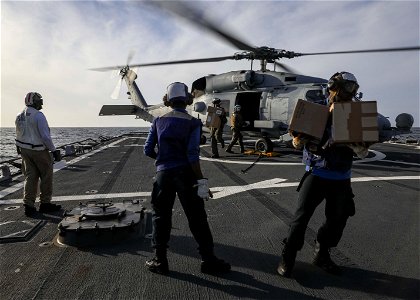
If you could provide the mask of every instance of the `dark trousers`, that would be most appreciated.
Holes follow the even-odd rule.
[[[218,142],[222,145],[222,149],[224,146],[224,141],[222,137],[224,124],[222,124],[221,127],[217,128],[211,128],[210,135],[211,140],[211,144],[212,154],[214,155],[218,155],[217,141]]]
[[[213,247],[214,249],[213,238],[209,226],[203,200],[197,196],[197,189],[192,186],[197,183],[194,177],[193,171],[189,168],[165,170],[157,172],[156,176],[156,180],[153,187],[151,204],[153,209],[152,220],[153,226],[152,241],[152,245],[155,249],[157,255],[166,255],[166,250],[168,247],[172,225],[172,211],[176,195],[178,195],[181,204],[186,215],[191,232],[199,246],[198,248],[200,255],[204,258],[213,256]]]
[[[243,138],[242,134],[241,133],[240,129],[235,128],[231,128],[232,132],[232,139],[230,143],[227,148],[227,150],[231,150],[234,145],[238,142],[242,153],[244,151]]]
[[[311,174],[304,180],[299,193],[297,210],[291,222],[286,244],[292,249],[299,250],[303,247],[306,228],[317,206],[325,199],[325,215],[326,219],[317,232],[317,241],[322,245],[328,248],[337,246],[342,236],[348,217],[354,215],[355,210],[350,179],[346,180],[328,180]]]

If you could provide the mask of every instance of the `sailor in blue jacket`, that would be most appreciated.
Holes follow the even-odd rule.
[[[290,278],[297,252],[303,247],[306,228],[317,206],[325,199],[325,221],[318,230],[315,243],[313,263],[328,272],[337,275],[342,271],[332,260],[330,256],[330,248],[337,246],[342,236],[348,218],[355,214],[354,196],[351,186],[351,171],[354,153],[361,157],[367,156],[367,144],[336,144],[330,143],[331,131],[331,120],[329,120],[320,145],[314,144],[309,137],[293,132],[293,145],[299,149],[303,149],[303,161],[306,165],[306,171],[299,186],[298,206],[291,222],[288,236],[284,241],[284,247],[282,253],[282,259],[277,270],[280,275]],[[329,105],[335,102],[349,102],[354,98],[359,86],[354,75],[347,72],[335,73],[328,82],[329,94]]]
[[[204,206],[204,200],[208,200],[210,196],[208,181],[202,174],[199,158],[201,130],[202,122],[188,114],[185,107],[192,103],[192,95],[188,92],[188,88],[184,83],[176,82],[168,85],[167,92],[163,99],[165,105],[173,108],[170,112],[155,119],[152,124],[144,148],[144,154],[156,160],[155,164],[157,168],[156,179],[153,186],[151,203],[153,209],[152,224],[153,222],[152,245],[155,251],[155,257],[146,261],[146,267],[154,273],[167,274],[169,270],[167,256],[167,251],[172,225],[172,209],[177,194],[188,220],[190,230],[198,244],[198,249],[202,258],[201,271],[205,273],[211,273],[226,272],[230,270],[230,264],[216,257],[213,251],[214,245]]]

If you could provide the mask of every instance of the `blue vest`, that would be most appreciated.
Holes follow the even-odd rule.
[[[196,130],[201,131],[201,121],[182,111],[173,110],[173,111],[155,119],[152,126],[155,128],[157,136],[157,143],[159,148],[157,154],[156,161],[157,171],[186,166],[190,165],[192,159],[199,161],[199,142],[200,136],[198,133],[198,137],[193,137],[192,135]]]

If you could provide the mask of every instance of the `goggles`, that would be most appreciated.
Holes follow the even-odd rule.
[[[347,80],[343,82],[342,85],[343,90],[347,92],[348,93],[352,94],[356,94],[357,90],[358,90],[359,86],[356,82],[352,81],[347,81]]]

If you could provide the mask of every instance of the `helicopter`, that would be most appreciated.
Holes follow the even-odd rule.
[[[128,89],[127,94],[133,105],[104,105],[98,115],[133,115],[148,122],[152,122],[153,118],[164,114],[170,110],[162,104],[156,105],[148,105],[136,83],[137,75],[133,68],[181,64],[218,62],[228,60],[249,60],[251,64],[250,69],[231,71],[219,74],[212,74],[194,80],[191,87],[191,92],[194,97],[193,104],[186,109],[190,114],[205,123],[207,116],[208,107],[213,106],[212,101],[217,98],[221,100],[221,106],[225,109],[228,120],[236,105],[240,105],[243,118],[247,125],[241,130],[248,134],[258,138],[255,144],[255,149],[259,151],[273,151],[273,142],[285,142],[290,144],[291,137],[288,133],[288,128],[296,103],[300,99],[317,103],[325,103],[328,96],[327,79],[303,75],[277,60],[290,59],[303,56],[382,52],[411,51],[420,51],[420,46],[393,48],[356,50],[310,53],[301,53],[264,46],[260,47],[252,46],[203,17],[198,11],[182,2],[152,2],[152,4],[160,9],[164,9],[210,31],[240,50],[232,55],[228,56],[194,59],[177,60],[137,64],[131,64],[132,54],[125,65],[89,69],[97,71],[119,70],[120,81],[117,85],[116,91],[124,79]],[[409,132],[414,121],[413,116],[405,112],[396,117],[396,128],[392,128],[389,119],[378,112],[379,142],[390,140],[397,133]],[[259,61],[259,71],[253,68],[254,61]],[[361,101],[362,93],[358,93],[354,101]],[[273,70],[268,69],[267,64],[273,64]]]

